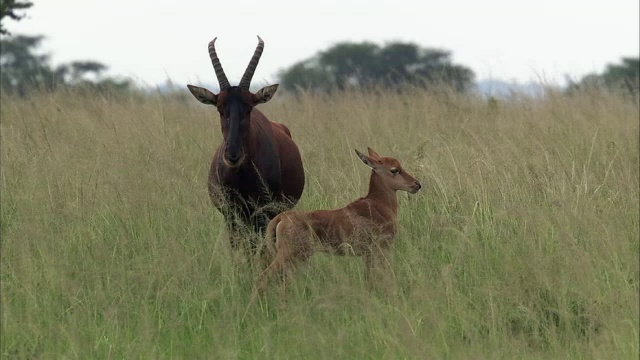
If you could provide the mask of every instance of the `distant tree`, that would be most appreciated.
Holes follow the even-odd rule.
[[[88,74],[93,74],[97,79],[108,67],[101,63],[94,61],[75,61],[68,64],[70,71],[71,77],[72,82],[76,82],[80,81],[85,78]]]
[[[343,42],[335,45],[325,51],[320,52],[309,59],[297,63],[279,73],[280,79],[285,88],[294,89],[298,87],[328,90],[333,88],[342,89],[349,86],[365,86],[377,84],[383,84],[388,87],[397,87],[408,84],[424,86],[429,86],[439,83],[449,84],[459,91],[465,91],[472,85],[474,74],[469,68],[451,63],[449,51],[422,48],[413,43],[393,42],[381,47],[369,42],[357,43]]]
[[[103,72],[107,70],[107,65],[94,61],[75,61],[68,64],[62,64],[54,68],[49,65],[49,54],[39,54],[38,50],[44,38],[43,36],[32,36],[19,35],[0,40],[0,46],[2,50],[0,54],[0,69],[2,73],[0,80],[0,87],[3,92],[25,96],[34,89],[51,90],[60,86],[70,87],[85,86],[93,87],[99,90],[128,90],[132,83],[128,80],[119,80],[102,76]]]
[[[291,89],[298,87],[307,88],[313,88],[317,89],[326,88],[329,84],[333,85],[332,80],[327,78],[324,71],[313,64],[313,62],[299,62],[279,74],[280,80],[284,87]]]
[[[627,90],[631,90],[637,93],[639,89],[640,77],[640,58],[622,58],[622,62],[620,65],[614,64],[609,64],[602,76],[603,79],[606,86],[613,87],[622,87]]]
[[[47,89],[52,89],[56,83],[56,75],[60,74],[62,68],[57,72],[51,69],[48,64],[49,58],[48,54],[37,54],[36,50],[40,45],[44,36],[32,36],[20,35],[7,39],[0,40],[0,46],[2,50],[0,53],[0,68],[2,72],[0,79],[0,85],[3,91],[16,93],[23,97],[30,89],[37,87],[43,87]]]
[[[326,51],[319,54],[319,60],[320,68],[324,71],[325,75],[332,84],[340,88],[350,85],[360,84],[364,85],[367,82],[374,79],[379,69],[378,46],[372,43],[364,42],[366,43],[339,43]]]
[[[17,13],[17,11],[24,10],[31,8],[34,4],[30,1],[14,0],[0,0],[0,34],[7,35],[11,35],[4,26],[3,20],[7,17],[15,21],[19,21],[26,15]]]
[[[640,92],[640,58],[634,58],[626,57],[621,59],[621,64],[608,64],[605,70],[602,74],[586,74],[578,83],[570,81],[568,88],[569,92],[582,88],[589,87],[603,87],[615,90],[622,90],[625,92],[636,95]]]
[[[104,77],[103,74],[109,67],[99,62],[93,61],[75,61],[68,64],[60,65],[57,69],[57,73],[60,75],[59,78],[63,79],[66,86],[81,86],[92,87],[101,90],[128,90],[132,85],[129,79],[120,80],[108,77]]]

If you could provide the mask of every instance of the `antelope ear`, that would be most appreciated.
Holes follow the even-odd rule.
[[[254,94],[253,97],[254,104],[260,104],[265,103],[272,99],[273,96],[276,92],[279,86],[279,84],[276,84],[264,87]]]
[[[204,104],[211,105],[216,105],[217,101],[217,95],[204,88],[199,87],[191,85],[187,85],[189,90],[196,99],[200,102]]]
[[[370,157],[374,159],[379,159],[381,158],[379,154],[369,147],[367,149]]]
[[[363,161],[364,164],[375,170],[375,169],[379,167],[379,163],[375,160],[361,153],[356,149],[354,149],[359,158]]]

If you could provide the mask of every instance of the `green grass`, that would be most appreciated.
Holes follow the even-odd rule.
[[[350,92],[332,96],[306,95],[296,101],[281,94],[261,108],[270,118],[288,125],[303,154],[308,180],[298,209],[338,208],[366,193],[369,172],[352,151],[370,146],[383,155],[395,156],[425,187],[416,195],[400,194],[400,230],[394,250],[395,296],[368,291],[364,285],[361,259],[318,255],[298,273],[287,298],[272,290],[263,300],[248,307],[255,272],[233,259],[220,214],[211,208],[205,183],[212,154],[221,137],[216,112],[189,97],[106,97],[96,94],[64,93],[40,94],[29,99],[1,98],[2,306],[1,352],[3,358],[341,358],[472,358],[476,359],[551,358],[637,358],[639,351],[639,173],[638,104],[614,94],[591,92],[568,97],[551,93],[543,100],[513,99],[489,106],[486,101],[455,95],[437,95],[418,90],[404,95]]]

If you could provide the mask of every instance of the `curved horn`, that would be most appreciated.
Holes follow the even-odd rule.
[[[240,88],[244,88],[248,90],[250,86],[251,80],[253,76],[264,48],[264,43],[262,39],[257,35],[259,42],[243,76],[242,77],[239,86]]]
[[[230,85],[227,79],[219,59],[216,53],[215,46],[216,36],[208,45],[208,49],[209,53],[220,87],[220,91],[227,89]]]

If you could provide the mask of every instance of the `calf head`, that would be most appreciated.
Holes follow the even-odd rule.
[[[368,156],[361,153],[357,150],[355,151],[360,159],[368,166],[372,168],[375,173],[379,176],[387,187],[394,191],[400,190],[409,192],[413,194],[418,192],[422,186],[414,177],[404,170],[397,159],[390,157],[382,157],[372,149],[368,147]]]

